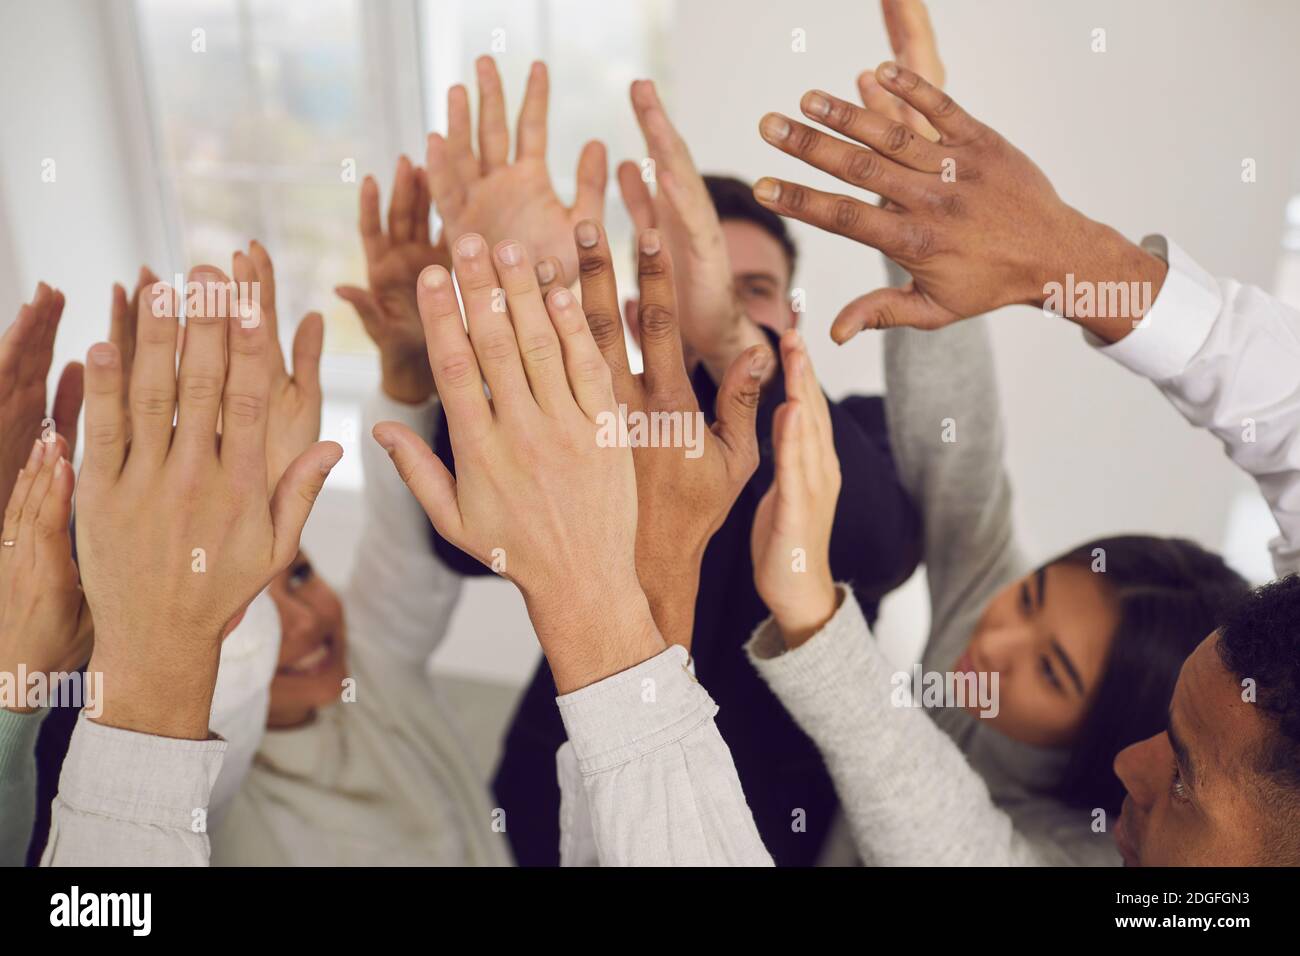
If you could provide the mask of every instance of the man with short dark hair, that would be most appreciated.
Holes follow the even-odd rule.
[[[1300,576],[1293,574],[1255,590],[1226,617],[1218,631],[1206,639],[1185,662],[1171,702],[1168,731],[1126,748],[1115,759],[1115,769],[1128,791],[1115,839],[1129,865],[1300,865]]]

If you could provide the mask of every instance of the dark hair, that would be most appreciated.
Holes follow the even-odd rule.
[[[735,177],[707,174],[702,177],[720,221],[738,220],[752,223],[767,233],[779,243],[785,253],[791,275],[793,275],[797,258],[797,247],[790,236],[785,219],[763,206],[754,198],[751,185]]]
[[[1053,562],[1088,567],[1102,574],[1120,615],[1097,694],[1073,745],[1055,795],[1070,806],[1105,809],[1112,816],[1118,813],[1126,791],[1112,768],[1115,757],[1125,747],[1166,730],[1169,705],[1183,662],[1217,626],[1224,610],[1248,592],[1250,585],[1218,556],[1186,539],[1130,535],[1099,539],[1077,547]]]
[[[1268,802],[1284,809],[1278,832],[1290,835],[1284,844],[1294,851],[1299,849],[1296,822],[1300,812],[1300,576],[1293,574],[1254,590],[1228,610],[1221,622],[1217,649],[1221,661],[1237,678],[1254,680],[1255,701],[1276,731],[1254,757],[1255,770],[1272,785],[1265,797],[1275,798]]]

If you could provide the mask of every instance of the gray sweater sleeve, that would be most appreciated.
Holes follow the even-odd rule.
[[[772,619],[762,624],[746,647],[752,663],[801,728],[816,743],[826,763],[863,860],[870,865],[998,865],[1027,866],[1064,862],[1055,848],[1019,833],[1010,817],[993,803],[986,785],[955,744],[920,707],[909,707],[908,673],[897,674],[876,645],[850,588],[839,586],[842,604],[824,628],[806,643],[788,652]]]
[[[24,865],[35,817],[36,805],[36,774],[35,747],[40,728],[49,712],[44,708],[28,715],[0,708],[0,866],[11,867]]]
[[[984,317],[966,320],[940,330],[889,329],[884,334],[885,399],[890,437],[901,481],[921,512],[924,529],[924,559],[931,598],[931,642],[944,636],[954,618],[974,602],[982,605],[998,587],[1020,574],[1024,563],[1014,536],[1011,484],[1004,465],[1004,437],[992,351]],[[907,274],[891,263],[887,267],[893,284],[907,282]]]

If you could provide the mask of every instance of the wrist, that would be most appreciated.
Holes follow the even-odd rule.
[[[526,598],[529,614],[549,664],[559,693],[567,694],[634,666],[662,652],[667,646],[653,617],[646,596],[633,577],[630,582],[594,593],[574,594],[572,590],[557,591],[550,597]]]
[[[838,610],[842,599],[842,594],[828,574],[811,583],[811,587],[800,595],[780,602],[773,609],[773,617],[787,649],[793,649],[801,645],[823,629]]]
[[[170,656],[161,654],[139,655],[130,660],[120,660],[96,648],[86,672],[97,675],[101,698],[97,714],[86,714],[97,723],[151,735],[181,739],[205,740],[210,736],[208,727],[220,656],[220,642],[214,640],[212,648],[199,659],[198,655],[188,655],[185,662],[169,660]]]
[[[381,358],[381,388],[386,396],[402,404],[422,404],[435,394],[436,388],[426,355],[422,353],[382,353]]]
[[[637,575],[642,587],[654,621],[667,644],[680,644],[690,652],[703,553],[701,547],[687,553],[675,555],[673,561],[665,563],[639,559],[637,563]]]
[[[1070,320],[1108,343],[1114,343],[1131,332],[1150,309],[1163,285],[1168,269],[1167,264],[1111,227],[1086,218],[1076,212],[1077,221],[1064,231],[1069,240],[1058,245],[1062,251],[1050,271],[1046,274],[1034,304],[1048,312]]]

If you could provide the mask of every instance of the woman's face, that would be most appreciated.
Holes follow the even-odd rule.
[[[1057,747],[1071,745],[1095,697],[1119,620],[1118,610],[1101,573],[1093,573],[1087,566],[1058,563],[1040,569],[1006,587],[988,604],[964,653],[952,667],[957,672],[998,672],[997,716],[982,719],[1010,738],[1033,745]],[[977,716],[981,708],[974,703],[968,709]]]
[[[288,727],[303,723],[319,708],[340,700],[343,681],[346,677],[345,626],[341,602],[333,590],[316,574],[303,554],[299,552],[291,566],[275,578],[269,586],[269,593],[278,610],[281,623],[281,648],[277,671],[271,686],[268,727]]]

